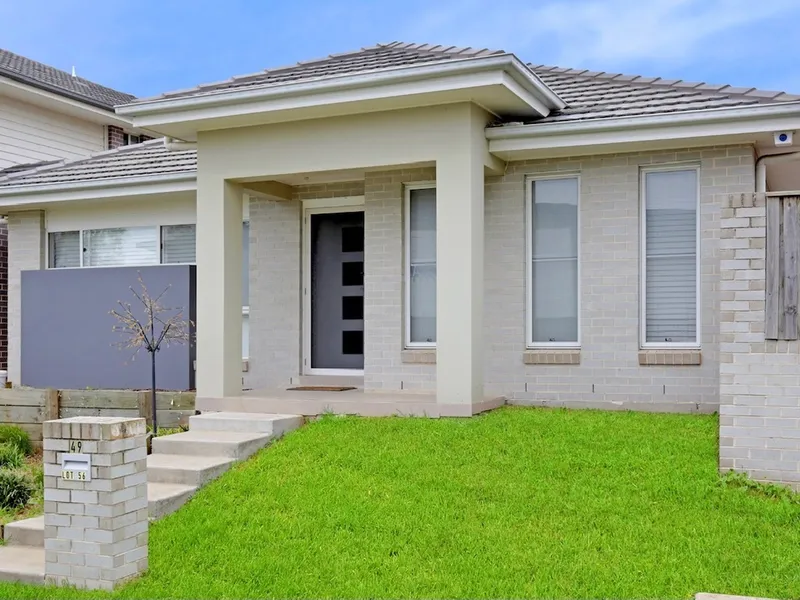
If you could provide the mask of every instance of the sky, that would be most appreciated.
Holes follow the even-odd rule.
[[[394,40],[498,49],[512,52],[525,62],[762,88],[800,93],[800,0],[407,0],[403,1],[331,0],[138,0],[134,1],[0,0],[0,48],[58,67],[107,86],[142,97],[193,86]]]

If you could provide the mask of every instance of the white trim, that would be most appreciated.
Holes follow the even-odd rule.
[[[364,212],[364,195],[340,198],[325,198],[302,201],[302,254],[301,259],[302,281],[302,344],[301,371],[302,375],[363,376],[364,369],[333,369],[311,368],[311,299],[309,291],[311,286],[311,252],[310,215],[351,212]]]
[[[640,291],[640,349],[644,350],[661,349],[690,349],[695,350],[701,347],[701,333],[702,329],[701,318],[702,313],[701,282],[701,193],[700,175],[701,167],[695,162],[689,163],[675,163],[640,167],[639,181],[640,193],[639,209],[640,273],[639,287]],[[696,258],[696,309],[695,342],[646,342],[646,331],[646,175],[650,173],[667,172],[672,171],[696,171],[696,240],[695,250]]]
[[[410,184],[404,184],[403,223],[404,269],[403,273],[404,303],[403,309],[404,317],[404,333],[403,348],[411,350],[418,349],[436,349],[436,342],[411,342],[411,320],[410,311],[411,299],[410,272],[411,268],[410,251],[410,208],[411,190],[437,189],[435,181],[417,182]],[[437,223],[437,238],[438,236],[438,221]]]
[[[172,98],[158,98],[144,99],[116,108],[117,114],[133,117],[135,123],[173,123],[189,120],[176,114],[208,107],[231,107],[227,115],[245,113],[245,103],[284,98],[291,99],[280,109],[287,110],[308,105],[308,99],[321,96],[327,92],[339,92],[338,103],[374,98],[379,87],[401,84],[409,88],[411,84],[420,82],[437,91],[442,90],[441,81],[449,76],[478,75],[499,71],[505,73],[524,89],[529,97],[525,99],[533,111],[544,117],[552,109],[563,109],[567,104],[531,70],[512,54],[478,57],[444,58],[433,63],[400,66],[372,72],[319,77],[311,81],[287,82],[247,87],[242,90],[221,89],[204,92],[198,89],[195,95]]]
[[[581,313],[581,224],[581,177],[579,172],[550,172],[525,175],[525,223],[526,235],[525,254],[526,300],[525,311],[526,333],[526,349],[551,349],[555,348],[570,349],[581,349],[581,328],[582,324]],[[557,179],[576,179],[578,187],[577,194],[577,316],[577,340],[573,342],[533,342],[533,317],[532,313],[533,289],[533,199],[532,191],[534,182],[544,180],[554,180]]]
[[[661,144],[683,140],[704,140],[707,144],[710,138],[717,139],[721,142],[731,138],[772,132],[778,130],[792,130],[800,128],[800,101],[770,103],[744,107],[721,108],[631,117],[603,118],[569,121],[560,121],[486,128],[486,137],[489,141],[489,152],[508,158],[517,153],[562,149],[579,154],[583,148],[592,153],[599,152],[597,148],[610,145],[652,143]]]

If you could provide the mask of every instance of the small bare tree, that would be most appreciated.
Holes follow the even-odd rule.
[[[122,335],[123,339],[115,345],[120,348],[133,350],[132,361],[142,348],[150,354],[151,364],[151,395],[153,426],[154,436],[158,433],[156,398],[156,354],[163,346],[168,347],[172,344],[180,344],[191,343],[190,327],[194,324],[183,316],[183,308],[165,307],[161,301],[172,285],[168,285],[159,295],[154,297],[148,290],[139,271],[138,280],[141,290],[137,292],[133,287],[129,288],[136,299],[143,306],[143,317],[139,318],[134,312],[131,303],[118,301],[119,309],[111,310],[110,314],[118,320],[113,329]]]

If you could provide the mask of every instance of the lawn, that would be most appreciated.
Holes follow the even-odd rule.
[[[540,597],[688,598],[700,590],[781,598],[800,597],[800,506],[795,499],[774,499],[721,483],[716,471],[717,418],[709,416],[506,408],[472,419],[369,419],[326,417],[301,429],[203,489],[186,507],[151,527],[150,573],[115,593],[122,598],[374,597],[459,598]],[[72,590],[0,585],[0,597],[61,598],[104,596]]]

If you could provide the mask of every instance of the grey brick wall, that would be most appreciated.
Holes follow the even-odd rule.
[[[301,270],[302,244],[302,200],[364,195],[363,181],[298,186],[294,188],[292,201],[279,201],[256,197],[250,197],[250,338],[248,371],[244,377],[245,387],[257,389],[287,385],[301,373],[302,347],[301,329],[302,317],[302,274]]]
[[[8,276],[8,380],[16,384],[20,383],[21,348],[21,271],[45,268],[46,242],[44,211],[11,212],[8,216],[8,253],[9,257]]]
[[[435,181],[435,169],[431,167],[373,172],[367,173],[365,179],[365,388],[379,390],[431,390],[435,388],[435,365],[404,361],[404,239],[404,184]]]
[[[754,191],[753,156],[750,146],[531,161],[510,163],[504,176],[486,178],[486,316],[486,393],[506,395],[516,401],[580,406],[635,407],[645,410],[714,411],[718,407],[719,281],[719,224],[721,209],[717,194]],[[701,165],[701,240],[702,364],[698,366],[639,366],[640,251],[639,246],[639,167],[685,162]],[[572,172],[580,174],[581,264],[580,299],[582,345],[579,365],[524,364],[525,336],[525,175]]]
[[[800,491],[800,369],[798,365],[800,341],[767,341],[764,336],[765,292],[766,200],[764,195],[745,194],[725,196],[721,223],[720,364],[720,471],[733,469],[744,472],[756,480],[787,483]]]

